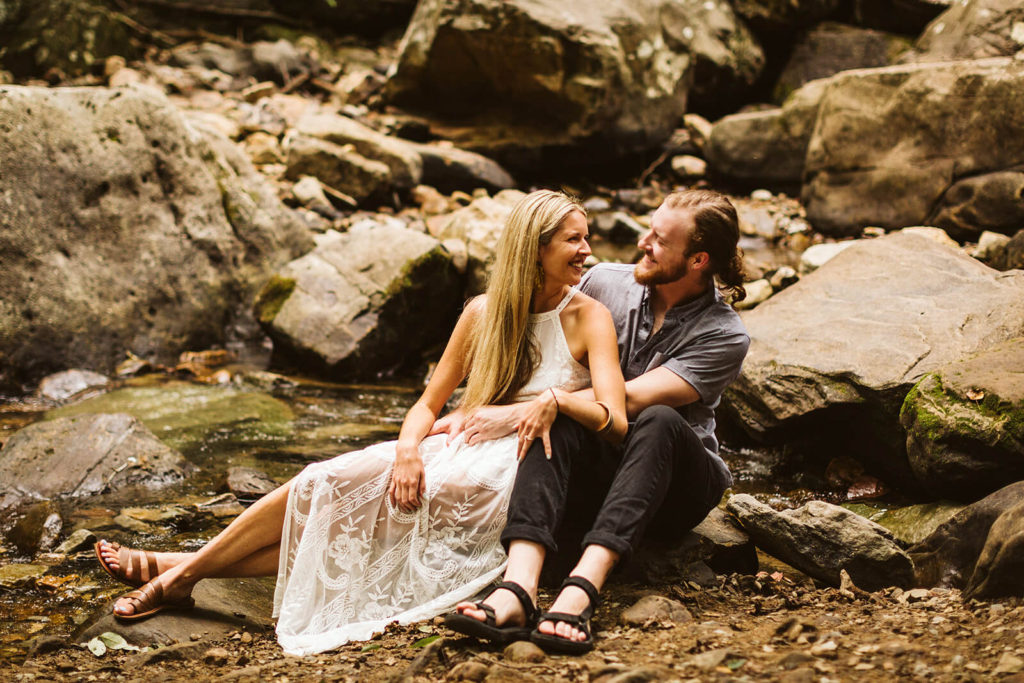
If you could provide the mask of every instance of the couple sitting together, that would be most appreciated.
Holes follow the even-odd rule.
[[[291,655],[324,652],[351,640],[366,639],[392,621],[413,622],[445,613],[449,628],[498,643],[528,638],[550,652],[583,653],[593,648],[590,620],[609,571],[636,548],[646,533],[681,534],[700,522],[733,482],[718,452],[713,413],[724,387],[736,377],[750,342],[740,319],[718,290],[724,287],[743,297],[737,213],[726,197],[710,191],[681,191],[668,196],[638,244],[644,255],[636,265],[598,264],[583,277],[583,263],[590,254],[586,213],[577,201],[558,192],[536,191],[521,199],[507,220],[486,294],[469,301],[421,398],[409,409],[398,439],[310,465],[290,481],[254,504],[196,553],[160,553],[134,550],[101,540],[95,547],[100,564],[116,579],[138,588],[114,602],[113,613],[120,620],[142,619],[166,608],[190,606],[193,586],[203,578],[277,575],[274,609],[279,643]],[[589,523],[580,558],[546,613],[536,608],[539,573],[565,518]],[[466,387],[459,409],[438,420],[444,404],[465,379]],[[483,600],[468,601],[491,586]]]

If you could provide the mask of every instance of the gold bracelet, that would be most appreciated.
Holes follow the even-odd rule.
[[[601,436],[611,430],[614,425],[614,418],[611,409],[605,402],[599,401],[595,401],[596,404],[601,406],[605,410],[607,415],[606,419],[599,428],[595,431]]]
[[[556,410],[560,412],[560,406],[557,400],[557,396],[554,392],[554,388],[553,387],[549,387],[549,391],[551,392],[556,408]]]

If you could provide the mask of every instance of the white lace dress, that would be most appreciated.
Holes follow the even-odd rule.
[[[293,481],[284,523],[274,608],[279,642],[286,653],[300,655],[326,651],[352,640],[367,639],[393,621],[405,623],[431,618],[452,609],[455,604],[478,593],[502,573],[507,557],[499,541],[516,472],[517,435],[513,435],[469,446],[459,437],[446,447],[446,434],[426,438],[420,445],[426,480],[425,502],[417,511],[406,514],[392,504],[387,493],[397,442],[386,442],[306,467]],[[553,311],[531,316],[531,328],[542,362],[517,399],[525,402],[551,387],[575,390],[590,385],[589,371],[571,356],[558,315],[574,294],[572,290]]]

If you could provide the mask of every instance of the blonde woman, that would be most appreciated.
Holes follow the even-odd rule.
[[[551,424],[560,413],[616,442],[626,433],[624,390],[614,326],[606,308],[576,291],[589,250],[587,221],[581,205],[563,194],[542,190],[525,196],[512,211],[502,235],[487,294],[468,303],[425,391],[406,416],[398,439],[306,467],[297,477],[253,505],[197,553],[146,553],[102,541],[95,548],[102,567],[116,579],[142,587],[115,601],[114,614],[120,620],[142,619],[168,607],[190,606],[193,585],[203,578],[278,574],[275,599],[278,640],[286,652],[298,655],[325,651],[351,640],[366,639],[392,621],[410,622],[437,616],[486,587],[501,575],[507,558],[499,541],[518,462],[536,438],[547,442]],[[491,404],[530,402],[515,434],[483,442],[430,433],[441,408],[464,379],[463,414]],[[527,614],[535,614],[534,598],[519,587],[502,583],[519,597]],[[522,628],[491,625],[498,636],[521,637]],[[592,384],[596,401],[574,397],[571,392]]]

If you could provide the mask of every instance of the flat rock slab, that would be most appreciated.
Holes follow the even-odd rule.
[[[161,486],[180,481],[195,469],[181,454],[160,442],[140,421],[128,414],[85,415],[42,422],[24,428],[9,439],[0,455],[0,509],[5,509],[26,500],[45,498],[86,496],[131,485]]]
[[[168,610],[138,622],[121,622],[116,620],[111,612],[114,600],[97,610],[96,616],[74,635],[73,642],[85,642],[107,631],[118,633],[131,644],[142,646],[155,644],[164,645],[188,642],[195,633],[214,640],[232,631],[242,630],[257,631],[270,628],[275,580],[271,578],[260,579],[234,579],[206,580],[197,584],[193,594],[197,605],[192,610]]]
[[[740,377],[726,391],[724,401],[727,411],[750,435],[762,441],[777,442],[816,433],[831,447],[870,443],[875,449],[860,448],[858,452],[866,457],[876,452],[879,465],[911,480],[912,475],[905,460],[905,435],[898,422],[899,409],[907,393],[924,375],[966,355],[1024,335],[1024,272],[999,273],[952,247],[912,232],[903,231],[882,237],[857,242],[790,287],[741,316],[753,340]]]
[[[758,546],[773,556],[815,578],[834,586],[840,586],[840,573],[844,568],[858,587],[872,591],[891,586],[910,586],[914,580],[913,562],[899,546],[889,531],[877,524],[843,508],[820,501],[811,501],[798,509],[778,512],[747,494],[739,494],[730,498],[727,507]]]

